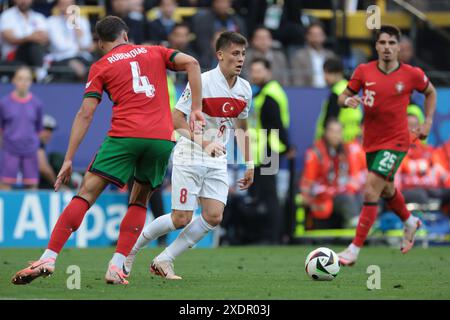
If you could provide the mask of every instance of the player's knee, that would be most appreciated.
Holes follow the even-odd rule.
[[[395,193],[395,187],[390,185],[389,185],[382,191],[381,196],[381,197],[385,199],[389,199],[393,197]]]
[[[222,222],[223,215],[220,213],[213,213],[203,212],[203,217],[206,222],[210,225],[214,227],[218,225]]]
[[[369,184],[365,186],[363,194],[364,200],[366,202],[373,202],[377,201],[379,196],[373,186]]]
[[[172,220],[173,224],[177,230],[178,229],[183,228],[189,224],[192,218],[192,213],[186,212],[187,211],[184,211],[180,212],[173,212],[171,216],[172,216]]]

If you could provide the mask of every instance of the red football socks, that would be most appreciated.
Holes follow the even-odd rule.
[[[131,204],[129,207],[127,212],[121,223],[120,227],[120,231],[119,238],[117,244],[116,253],[120,253],[126,257],[129,253],[140,235],[145,223],[147,209],[143,206],[135,204]]]
[[[410,216],[412,214],[408,211],[406,207],[405,200],[401,192],[399,192],[396,188],[394,195],[391,199],[386,199],[388,208],[392,210],[396,215],[400,217],[400,218],[404,223]]]
[[[362,209],[359,219],[354,240],[353,239],[353,244],[359,247],[363,246],[371,227],[375,221],[377,216],[378,208],[378,203],[369,203],[365,202]]]
[[[82,222],[84,217],[90,206],[90,204],[84,199],[80,197],[75,196],[64,210],[58,220],[52,232],[50,240],[47,248],[57,253],[59,253],[65,244],[72,233],[78,229]]]

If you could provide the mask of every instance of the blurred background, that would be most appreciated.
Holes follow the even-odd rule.
[[[45,247],[58,215],[76,192],[85,171],[109,129],[112,105],[105,95],[96,113],[93,124],[79,149],[74,162],[75,170],[70,184],[63,192],[53,193],[52,185],[63,160],[73,119],[80,105],[89,66],[101,57],[94,29],[97,20],[109,14],[120,16],[128,24],[130,41],[136,44],[166,46],[196,56],[204,72],[217,66],[214,44],[218,34],[226,30],[240,32],[250,40],[242,77],[250,81],[256,97],[261,91],[261,86],[252,74],[251,62],[259,57],[269,61],[269,79],[279,83],[288,100],[280,130],[285,130],[287,147],[280,155],[280,169],[275,177],[273,197],[237,191],[236,182],[245,170],[234,147],[229,153],[230,195],[221,227],[202,241],[198,246],[211,247],[222,245],[316,243],[324,242],[347,243],[353,236],[362,201],[361,193],[366,173],[364,154],[361,147],[362,109],[349,112],[336,111],[336,100],[357,65],[375,59],[373,23],[394,24],[402,30],[400,61],[423,69],[438,91],[437,109],[431,134],[427,139],[413,144],[396,177],[396,184],[404,193],[409,208],[426,223],[418,235],[418,241],[422,246],[450,244],[450,0],[377,0],[320,0],[101,0],[97,1],[53,0],[0,0],[0,116],[2,151],[0,166],[13,172],[7,177],[2,177],[0,195],[0,247]],[[127,210],[128,190],[110,187],[90,210],[82,226],[67,245],[82,247],[111,245],[117,239],[120,220]],[[37,130],[21,130],[25,140],[38,141],[39,166],[29,167],[23,163],[13,163],[4,152],[11,150],[5,130],[12,115],[5,111],[13,96],[20,90],[33,97],[38,111],[33,123]],[[371,232],[370,242],[397,246],[403,233],[401,221],[380,202],[378,220]],[[147,221],[170,211],[170,171],[162,190],[151,201]],[[408,118],[411,129],[423,122],[423,96],[417,92],[410,99]],[[186,75],[167,72],[172,108],[187,83]],[[177,236],[173,233],[158,243],[167,244]],[[29,72],[19,72],[23,65],[29,66]],[[22,147],[24,154],[35,151]]]

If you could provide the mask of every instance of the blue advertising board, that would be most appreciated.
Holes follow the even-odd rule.
[[[46,247],[50,237],[52,229],[62,211],[75,194],[71,191],[62,192],[42,191],[31,192],[21,191],[0,191],[0,247]],[[128,194],[108,192],[101,195],[95,204],[90,208],[78,230],[68,240],[66,247],[97,247],[113,245],[118,238],[120,223],[127,210]],[[210,247],[214,245],[214,234],[210,233],[198,243],[196,247]],[[164,192],[163,197],[164,208],[170,208],[170,193]],[[167,238],[167,243],[171,243],[176,237],[180,231],[170,232]],[[146,223],[152,222],[153,218],[150,210],[147,214]],[[149,246],[156,246],[155,240]],[[199,208],[195,214],[199,214]]]

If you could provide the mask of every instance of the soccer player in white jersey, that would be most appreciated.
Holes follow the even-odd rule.
[[[250,84],[239,76],[243,66],[247,41],[243,36],[235,32],[222,32],[216,43],[216,55],[219,62],[216,68],[202,74],[202,108],[206,123],[200,143],[190,130],[186,118],[190,115],[191,97],[189,84],[176,104],[173,114],[174,127],[182,135],[174,149],[172,177],[172,212],[159,217],[146,226],[126,260],[124,266],[124,273],[129,275],[137,252],[151,241],[173,230],[184,228],[173,242],[153,260],[149,271],[168,279],[182,279],[174,273],[173,263],[174,259],[192,247],[217,226],[222,220],[224,208],[227,202],[228,190],[227,158],[225,152],[225,146],[230,137],[230,130],[235,130],[238,144],[246,162],[247,169],[243,178],[237,181],[241,190],[248,189],[253,182],[254,166],[251,159],[249,141],[247,133],[247,120],[252,94]],[[201,215],[192,220],[193,213],[196,208],[198,200],[202,208]]]

